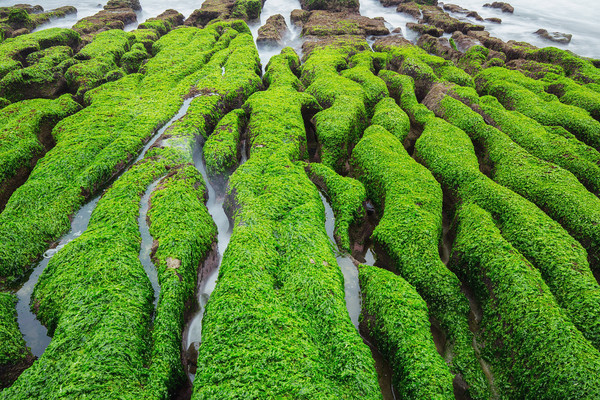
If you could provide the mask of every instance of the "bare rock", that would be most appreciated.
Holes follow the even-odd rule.
[[[473,11],[469,11],[466,15],[467,17],[476,19],[478,21],[484,21],[484,20],[477,12]]]
[[[455,4],[451,4],[449,3],[443,5],[443,9],[450,12],[466,14],[470,11],[462,7]]]
[[[231,13],[235,4],[235,0],[207,0],[202,3],[201,9],[194,10],[184,23],[187,26],[204,27],[211,21],[217,19],[226,19]]]
[[[542,38],[551,41],[558,43],[566,44],[570,43],[572,38],[572,34],[568,34],[559,32],[549,32],[545,29],[539,29],[534,33]]]
[[[420,33],[421,34],[426,34],[435,37],[440,37],[443,35],[444,31],[441,29],[431,25],[423,24],[411,23],[407,23],[406,25],[408,29],[410,29]]]
[[[461,32],[457,31],[452,34],[452,38],[458,50],[462,52],[466,52],[470,48],[477,45],[481,45],[481,42],[475,38],[464,34]]]
[[[396,10],[398,12],[400,12],[408,14],[416,18],[420,18],[421,16],[421,11],[419,6],[414,2],[409,2],[407,3],[403,3],[399,4]]]
[[[296,9],[291,12],[290,18],[292,23],[293,24],[297,27],[302,28],[303,25],[307,22],[309,18],[311,13],[308,11]]]
[[[351,35],[362,36],[373,35],[378,36],[387,35],[391,32],[385,27],[384,19],[363,17],[357,14],[344,12],[333,12],[317,10],[310,12],[308,19],[302,26],[302,36],[319,36],[342,35]]]
[[[311,11],[318,10],[324,10],[338,12],[346,12],[359,13],[359,0],[300,0],[300,3],[303,10]]]
[[[259,28],[258,32],[258,36],[256,40],[257,45],[269,45],[273,46],[278,45],[282,45],[285,39],[290,33],[284,18],[280,13],[269,17],[264,25]]]
[[[139,0],[109,0],[105,6],[104,7],[105,10],[112,10],[126,8],[130,8],[134,10],[141,10],[141,6]]]
[[[514,7],[508,3],[502,2],[494,2],[490,4],[488,3],[484,4],[484,7],[496,8],[501,10],[503,12],[510,13],[514,13]]]
[[[502,22],[503,21],[499,18],[493,17],[489,18],[485,18],[485,21],[488,21],[494,23],[501,24]]]
[[[463,54],[453,48],[452,47],[448,39],[443,37],[438,38],[425,34],[420,37],[417,42],[417,45],[427,51],[427,52],[449,60],[458,60],[461,56]]]
[[[476,25],[469,22],[461,21],[452,17],[447,13],[443,11],[440,7],[426,6],[422,6],[421,8],[423,16],[419,21],[419,23],[426,23],[437,27],[444,30],[447,33],[452,33],[455,31],[460,31],[464,33],[471,31],[482,31],[486,28],[481,25]]]

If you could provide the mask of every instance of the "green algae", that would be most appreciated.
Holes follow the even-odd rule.
[[[506,395],[511,398],[536,399],[591,399],[600,396],[597,371],[600,366],[600,355],[573,325],[560,309],[537,270],[532,267],[515,248],[504,239],[490,214],[473,204],[465,204],[458,212],[458,233],[453,249],[453,269],[471,285],[483,309],[484,340],[491,345],[486,347],[486,352],[512,384]]]
[[[110,82],[86,93],[85,99],[89,106],[80,112],[60,122],[52,132],[57,144],[36,167],[25,184],[15,192],[0,217],[0,277],[18,276],[43,252],[48,243],[67,231],[69,224],[68,218],[82,203],[122,170],[154,132],[172,116],[182,104],[183,98],[202,77],[202,68],[220,48],[225,48],[232,39],[228,37],[221,42],[218,30],[223,31],[229,25],[216,25],[203,31],[196,28],[183,28],[172,31],[154,44],[156,55],[144,65],[144,74],[131,74],[116,82]],[[242,24],[244,32],[248,28]]]
[[[225,115],[219,122],[211,135],[203,147],[203,152],[206,164],[206,169],[210,180],[217,180],[222,183],[226,182],[229,177],[240,160],[240,141],[245,128],[247,117],[244,111],[240,109],[236,109]]]
[[[593,230],[600,203],[597,197],[586,190],[568,171],[532,156],[506,136],[495,128],[486,124],[481,116],[474,112],[469,107],[450,97],[446,96],[439,100],[439,109],[437,113],[470,135],[472,139],[485,149],[487,157],[492,165],[492,178],[500,184],[514,191],[542,208],[576,237],[581,236],[580,230]],[[536,250],[528,249],[521,252],[527,256],[532,257],[532,261],[541,271],[550,289],[575,325],[596,348],[600,348],[600,317],[595,312],[600,306],[600,289],[586,263],[557,262],[558,258],[531,256]]]
[[[366,200],[366,192],[364,186],[358,181],[349,177],[342,177],[326,166],[320,163],[307,164],[305,168],[309,177],[323,192],[328,200],[335,216],[334,237],[340,249],[350,253],[350,242],[349,229],[352,224],[364,216],[365,211],[363,204]]]
[[[0,111],[0,162],[0,211],[15,189],[16,182],[12,182],[16,175],[23,174],[27,175],[41,156],[52,147],[50,131],[54,125],[64,118],[80,110],[80,106],[71,99],[68,94],[54,101],[42,99],[28,100],[10,105]]]
[[[451,362],[453,372],[462,374],[469,387],[470,395],[474,398],[489,398],[489,389],[476,357],[473,345],[473,334],[469,331],[468,318],[470,310],[468,301],[461,291],[461,283],[453,273],[445,267],[439,256],[438,247],[442,231],[442,191],[438,183],[429,171],[410,157],[400,141],[380,126],[373,125],[366,130],[363,138],[354,149],[351,160],[355,173],[365,185],[368,196],[384,215],[372,235],[374,242],[379,244],[391,258],[400,275],[416,288],[428,305],[430,315],[439,321],[454,355]]]
[[[29,348],[27,347],[19,328],[17,320],[17,315],[15,307],[17,303],[17,298],[14,294],[5,292],[0,292],[0,369],[3,371],[0,374],[0,390],[12,383],[9,376],[3,376],[9,371],[11,367],[23,362],[31,355]]]
[[[234,210],[234,230],[219,272],[218,283],[210,298],[204,316],[197,372],[195,377],[193,399],[251,397],[297,398],[302,399],[381,398],[373,362],[369,351],[350,322],[344,302],[343,279],[324,228],[324,208],[316,188],[309,180],[302,166],[293,162],[300,157],[305,137],[302,108],[315,105],[314,99],[279,81],[277,77],[288,79],[289,74],[272,73],[269,90],[252,95],[244,107],[250,115],[248,133],[251,145],[249,160],[238,168],[230,178],[226,209]],[[296,55],[287,51],[276,57],[297,59]],[[274,68],[285,66],[289,60],[269,64]]]
[[[376,343],[390,361],[394,369],[394,385],[404,399],[454,399],[452,382],[453,376],[444,361],[437,352],[431,333],[427,305],[412,285],[399,276],[373,266],[359,265],[359,275],[363,304],[362,316],[366,323],[371,336],[375,338]]]

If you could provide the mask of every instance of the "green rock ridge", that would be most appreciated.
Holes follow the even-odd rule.
[[[317,190],[307,177],[302,166],[294,162],[305,157],[306,139],[303,116],[313,114],[319,109],[314,97],[296,90],[301,85],[293,73],[299,64],[298,56],[290,49],[283,49],[282,54],[272,58],[265,80],[270,89],[251,95],[244,107],[248,114],[249,159],[234,172],[230,179],[227,203],[234,219],[233,235],[223,258],[217,285],[208,302],[203,321],[202,336],[192,399],[203,399],[249,397],[313,399],[365,398],[378,399],[381,395],[372,358],[350,320],[344,302],[343,278],[324,228],[324,209]]]
[[[455,399],[452,385],[453,377],[448,367],[438,353],[431,335],[427,305],[414,288],[401,277],[377,267],[360,264],[359,275],[363,304],[362,316],[366,323],[371,336],[375,338],[377,344],[391,362],[394,370],[394,385],[405,399]]]
[[[444,94],[444,89],[439,86],[432,90],[424,102],[439,116],[452,123],[470,136],[472,140],[483,148],[491,166],[491,177],[500,184],[536,204],[549,215],[567,227],[595,226],[593,221],[600,208],[600,201],[596,196],[589,192],[567,171],[550,163],[538,159],[513,142],[509,137],[491,126],[486,124],[481,116],[457,100]],[[600,348],[600,287],[595,280],[587,264],[557,263],[558,258],[542,258],[536,257],[531,260],[541,270],[546,282],[575,325],[580,329],[596,348]],[[523,250],[524,254],[529,256],[532,252]]]
[[[17,303],[17,298],[14,294],[6,292],[0,292],[0,390],[10,385],[14,379],[23,370],[30,366],[34,358],[26,344],[19,329],[15,307]]]
[[[442,262],[439,256],[438,247],[442,231],[442,191],[438,183],[429,171],[410,157],[399,140],[380,126],[374,125],[366,130],[364,136],[354,149],[351,160],[354,172],[365,185],[368,195],[383,215],[372,236],[373,241],[380,245],[394,263],[388,267],[396,269],[401,276],[412,285],[427,303],[430,315],[438,321],[447,338],[452,355],[449,359],[453,373],[461,374],[469,386],[469,392],[472,398],[489,398],[489,391],[486,380],[480,367],[473,346],[473,335],[469,330],[468,318],[470,310],[468,300],[461,291],[461,282]]]
[[[24,182],[39,158],[43,157],[45,153],[53,147],[54,141],[51,135],[52,128],[62,119],[80,110],[80,106],[72,100],[68,94],[56,100],[36,99],[28,100],[10,105],[0,110],[0,212],[4,207],[7,201],[17,187]]]
[[[458,210],[458,230],[452,257],[452,268],[472,286],[483,309],[482,326],[486,327],[484,335],[487,342],[502,344],[486,349],[497,363],[502,366],[501,371],[512,384],[507,393],[508,398],[537,399],[592,399],[600,397],[600,386],[597,372],[600,367],[600,355],[573,325],[560,309],[537,270],[513,247],[503,238],[491,215],[476,205],[467,203]]]
[[[57,145],[38,163],[27,181],[13,195],[0,216],[0,277],[19,276],[44,250],[48,243],[67,231],[69,226],[69,217],[89,198],[121,171],[157,129],[176,113],[184,98],[192,93],[195,86],[204,76],[202,67],[220,50],[226,48],[239,31],[247,33],[247,26],[243,22],[229,25],[216,24],[205,30],[188,27],[176,30],[161,38],[154,46],[156,54],[144,67],[143,74],[132,74],[86,93],[87,108],[60,122],[52,132]],[[236,91],[228,96],[237,97]]]
[[[349,253],[351,252],[351,245],[349,232],[350,226],[364,216],[365,212],[363,204],[366,200],[366,192],[364,186],[358,181],[350,177],[342,177],[328,167],[320,163],[310,163],[305,166],[308,175],[311,180],[324,194],[331,205],[335,218],[334,237],[340,249]]]

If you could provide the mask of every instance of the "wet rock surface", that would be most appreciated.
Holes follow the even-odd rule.
[[[77,9],[72,6],[64,6],[52,10],[46,11],[39,5],[34,6],[27,4],[18,4],[10,7],[0,7],[0,38],[7,38],[19,36],[28,33],[37,27],[48,22],[52,19],[58,18],[62,18],[68,15],[76,13]]]
[[[300,3],[303,10],[313,11],[314,10],[324,10],[337,12],[346,11],[351,12],[358,13],[359,9],[359,0],[300,0]]]
[[[257,39],[256,38],[257,45],[269,45],[273,46],[278,45],[282,45],[286,37],[289,36],[290,32],[288,28],[284,17],[279,13],[268,18],[265,24],[259,28]]]
[[[514,7],[508,3],[502,2],[494,2],[492,3],[487,3],[482,7],[486,7],[499,9],[503,12],[508,13],[514,13]]]
[[[386,35],[390,33],[386,27],[383,19],[366,17],[351,13],[343,12],[332,12],[319,10],[310,12],[292,12],[292,20],[295,25],[302,28],[302,36],[327,36],[350,35],[363,36],[372,35],[379,36]]]
[[[434,37],[441,37],[444,33],[445,32],[441,29],[431,25],[414,23],[407,23],[406,26],[409,29],[413,30],[422,34],[426,34],[430,35]]]
[[[440,7],[426,6],[422,6],[423,17],[418,22],[433,25],[443,30],[447,33],[452,33],[455,31],[460,31],[464,33],[471,31],[482,31],[486,28],[481,25],[472,24],[472,23],[459,20],[450,16],[449,14],[445,12]]]
[[[544,39],[557,43],[566,44],[570,43],[572,38],[572,34],[570,34],[559,32],[549,32],[545,29],[540,29],[533,33]]]

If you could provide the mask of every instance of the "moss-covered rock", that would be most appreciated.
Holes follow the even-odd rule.
[[[490,214],[473,204],[467,204],[461,208],[458,214],[458,233],[453,249],[453,269],[471,285],[483,310],[482,325],[485,329],[486,352],[500,366],[499,370],[513,384],[507,395],[512,398],[533,399],[553,399],[558,397],[566,399],[594,398],[600,396],[597,371],[600,366],[600,355],[564,315],[540,275],[522,255],[504,239]]]
[[[489,398],[489,390],[473,348],[473,337],[468,325],[468,318],[470,310],[468,301],[461,291],[461,283],[453,273],[445,267],[439,256],[438,245],[442,230],[442,190],[430,172],[410,157],[400,141],[380,126],[373,125],[366,130],[363,138],[353,150],[351,161],[356,175],[365,185],[368,196],[375,204],[383,216],[372,236],[373,241],[382,247],[394,264],[389,267],[396,268],[400,275],[412,285],[427,303],[431,316],[439,321],[453,350],[452,365],[453,372],[462,374],[469,387],[472,398]]]
[[[376,344],[393,366],[394,374],[394,385],[405,399],[455,399],[452,385],[453,377],[448,367],[437,352],[431,333],[427,306],[413,286],[399,276],[373,266],[359,265],[359,277],[363,303],[362,317],[371,337],[375,338]]]
[[[216,52],[227,47],[237,31],[224,25],[204,30],[186,28],[175,30],[162,38],[154,46],[157,55],[144,65],[145,74],[132,74],[116,82],[111,82],[86,93],[87,108],[61,122],[52,132],[57,144],[38,164],[26,183],[15,192],[0,217],[0,276],[18,276],[43,252],[48,243],[67,231],[69,226],[68,216],[74,213],[82,203],[125,167],[157,129],[175,114],[183,102],[183,97],[190,94],[194,85],[205,76],[202,68]],[[239,95],[236,84],[224,96],[235,100]],[[250,70],[235,76],[246,81],[256,71]],[[243,22],[239,29],[245,32],[248,28]],[[221,35],[216,29],[234,34]]]
[[[306,165],[305,169],[312,182],[323,192],[331,205],[335,218],[334,237],[340,249],[349,253],[351,252],[349,230],[350,226],[364,216],[365,211],[363,204],[366,200],[366,192],[364,186],[358,181],[349,177],[343,177],[339,175],[334,171],[321,163],[312,163]]]
[[[202,341],[198,353],[198,369],[195,377],[193,399],[246,397],[337,398],[359,398],[376,399],[381,397],[372,358],[349,319],[344,301],[343,279],[324,228],[324,209],[316,187],[309,181],[302,166],[292,162],[300,157],[305,140],[303,108],[314,107],[315,101],[309,95],[297,92],[286,73],[279,72],[271,74],[269,90],[253,94],[244,107],[250,115],[248,133],[251,145],[249,160],[235,171],[229,182],[228,209],[235,205],[234,230],[220,269],[218,283],[209,300],[203,320]],[[270,68],[281,68],[299,61],[297,56],[288,50],[277,58],[289,59],[284,62],[271,61]]]
[[[15,295],[7,292],[0,292],[0,390],[12,384],[22,371],[29,367],[34,360],[34,357],[27,346],[19,329],[16,310],[17,299]]]
[[[37,161],[41,157],[54,146],[54,140],[51,134],[52,128],[62,119],[80,110],[80,106],[71,99],[68,94],[54,101],[38,99],[25,101],[13,104],[0,110],[0,210],[2,210],[12,194],[27,178]]]

